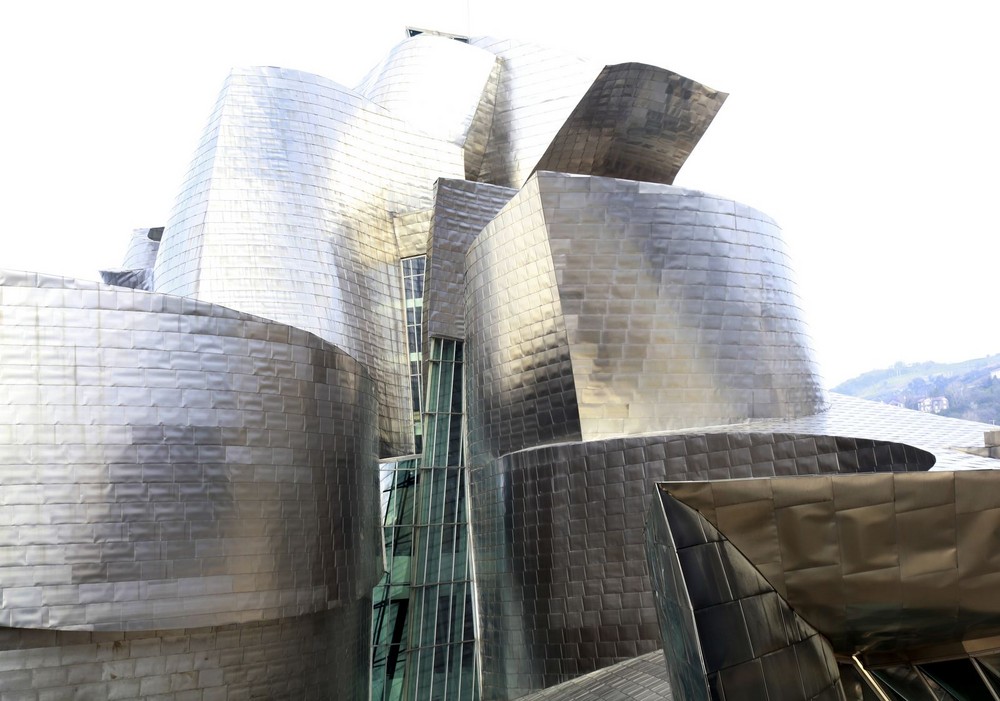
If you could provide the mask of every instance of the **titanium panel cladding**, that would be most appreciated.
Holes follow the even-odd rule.
[[[730,698],[769,698],[802,701],[821,699],[841,701],[845,698],[835,657],[828,641],[796,614],[744,556],[697,512],[671,498],[662,488],[650,509],[647,546],[671,683],[679,697],[693,701],[720,701]]]
[[[371,659],[368,645],[371,617],[371,600],[364,598],[331,611],[291,618],[199,628],[140,632],[71,632],[0,628],[0,687],[5,698],[34,701],[64,699],[101,701],[120,699],[231,701],[235,699],[261,699],[289,701],[366,701],[369,697],[368,668]]]
[[[478,175],[486,147],[500,69],[498,57],[488,51],[445,37],[421,33],[399,44],[365,78],[356,90],[418,131],[463,149],[467,176],[473,178]]]
[[[392,215],[431,209],[433,183],[437,177],[462,177],[464,170],[461,148],[421,134],[356,93],[318,76],[276,68],[235,69],[227,80],[163,236],[154,275],[156,291],[210,301],[302,328],[344,349],[370,369],[379,401],[380,455],[407,455],[414,451],[398,260]]]
[[[751,418],[813,415],[824,408],[824,398],[800,312],[787,256],[777,226],[765,215],[730,200],[665,185],[539,172],[480,234],[467,255],[467,312],[470,384],[469,409],[471,455],[499,455],[546,441],[590,439],[736,422]]]
[[[322,612],[368,596],[382,569],[379,535],[374,388],[364,368],[343,352],[303,331],[203,302],[38,275],[5,272],[0,279],[0,479],[4,507],[0,512],[0,626],[34,629],[124,631],[214,626]]]
[[[602,65],[552,49],[515,40],[480,37],[472,39],[471,44],[498,56],[501,66],[491,124],[481,171],[476,177],[469,175],[469,179],[518,189],[526,182],[554,138],[601,71]]]
[[[791,434],[690,432],[546,446],[509,454],[482,468],[473,466],[471,477],[471,514],[480,620],[484,699],[511,699],[660,648],[661,638],[645,556],[644,519],[658,480],[726,479],[760,476],[929,469],[934,456],[906,445],[851,438]]]
[[[637,63],[628,63],[605,67],[563,125],[534,170],[604,176],[670,184],[720,109],[727,95],[665,69]]]
[[[436,184],[434,209],[427,255],[427,271],[424,308],[425,319],[424,330],[425,336],[424,347],[429,347],[428,337],[462,340],[465,336],[464,299],[466,254],[471,243],[483,228],[488,224],[516,193],[513,189],[462,180],[439,179]]]
[[[617,664],[522,698],[521,701],[673,701],[683,699],[687,701],[688,697],[675,696],[672,692],[662,653],[656,651]]]
[[[765,480],[671,484],[665,487],[675,499],[697,510],[727,537],[805,620],[818,629],[844,658],[855,654],[875,662],[894,658],[914,660],[954,657],[990,647],[975,641],[987,639],[994,648],[1000,635],[1000,610],[995,587],[1000,574],[995,545],[1000,519],[999,472],[993,469],[909,474],[883,474],[817,477],[806,480],[777,477]]]

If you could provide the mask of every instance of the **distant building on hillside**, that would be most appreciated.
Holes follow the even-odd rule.
[[[936,397],[929,397],[922,399],[917,402],[917,409],[922,412],[938,414],[949,408],[949,402],[947,397],[941,396]]]

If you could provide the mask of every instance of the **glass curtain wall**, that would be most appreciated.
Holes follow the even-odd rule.
[[[372,665],[372,701],[397,701],[403,698],[412,570],[413,534],[419,455],[383,464],[381,468],[381,501],[386,561],[386,573],[373,592]],[[423,289],[425,256],[418,256],[400,260],[400,271],[404,295],[403,299],[413,412],[413,427],[417,452],[421,451],[421,385]]]
[[[474,604],[470,561],[463,437],[463,342],[451,339],[430,338],[430,348],[422,349],[423,290],[425,258],[421,256],[400,260],[414,413],[414,434],[420,454],[382,465],[382,501],[387,573],[374,592],[372,701],[478,701],[479,694],[473,618]],[[426,360],[427,378],[422,378],[422,361]]]
[[[372,640],[373,644],[372,673],[372,701],[385,701],[402,698],[408,632],[407,627],[412,566],[413,536],[418,458],[414,456],[381,465],[381,492],[386,563],[386,573],[373,592]]]
[[[458,340],[431,338],[428,356],[424,417],[424,449],[420,467],[414,545],[407,679],[408,699],[415,701],[475,701],[478,697],[473,610],[474,605],[468,543],[467,499],[463,449],[463,343]]]
[[[421,412],[422,408],[421,366],[422,360],[422,331],[423,293],[426,256],[401,259],[401,267],[404,295],[405,318],[412,404],[413,408],[413,421],[416,451],[420,453],[422,448]]]

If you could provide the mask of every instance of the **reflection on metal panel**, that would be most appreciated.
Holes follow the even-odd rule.
[[[6,273],[1,279],[0,454],[6,521],[0,541],[0,573],[4,585],[0,626],[65,630],[143,630],[217,625],[319,612],[367,596],[380,571],[377,531],[373,385],[363,368],[340,350],[303,331],[198,301],[37,275]]]
[[[368,639],[371,617],[371,599],[363,598],[334,610],[290,618],[236,623],[223,626],[140,632],[75,632],[0,628],[0,688],[8,698],[41,699],[288,699],[307,701],[341,700],[365,701],[369,698],[368,669],[370,654]]]
[[[966,452],[963,447],[975,446],[982,448],[984,441],[984,432],[994,429],[991,425],[908,410],[880,403],[833,393],[828,393],[829,408],[823,412],[791,419],[760,419],[727,426],[713,426],[714,431],[743,430],[838,435],[904,443],[934,454],[936,469],[996,469],[997,460]]]
[[[720,109],[727,95],[665,69],[637,63],[628,63],[605,67],[563,125],[537,164],[535,170],[624,178],[632,180],[670,184]]]
[[[470,344],[470,448],[474,463],[480,455],[496,456],[549,441],[591,439],[734,422],[752,418],[805,416],[823,409],[824,403],[779,230],[768,217],[738,203],[671,186],[538,172],[477,238],[467,256],[467,319]]]
[[[646,548],[657,589],[657,604],[672,687],[686,699],[777,698],[801,701],[818,698],[844,699],[838,667],[828,642],[800,618],[736,548],[703,517],[675,499],[662,487],[649,512],[650,533]]]
[[[544,446],[512,453],[472,470],[472,524],[481,627],[486,633],[481,640],[484,699],[510,699],[659,648],[661,640],[644,548],[644,520],[656,483],[663,480],[730,479],[758,475],[925,470],[933,464],[933,456],[905,445],[839,437],[789,434],[685,432]]]
[[[466,175],[473,179],[478,175],[486,146],[500,72],[498,58],[488,51],[449,38],[422,33],[399,44],[364,79],[356,91],[408,124],[411,129],[463,148]]]
[[[551,142],[602,69],[599,64],[544,47],[514,40],[480,37],[472,40],[471,44],[499,56],[501,66],[493,115],[481,171],[478,176],[471,179],[508,187],[520,188],[528,179]]]
[[[100,271],[103,282],[111,285],[135,289],[152,290],[153,269],[163,231],[163,227],[137,229],[133,230],[121,268]]]
[[[513,189],[461,180],[439,179],[436,185],[432,227],[428,250],[428,267],[425,297],[426,335],[441,338],[465,339],[464,301],[466,253],[473,240],[515,194]]]
[[[0,479],[5,507],[0,524],[0,689],[97,698],[147,698],[171,692],[298,698],[367,698],[372,586],[382,568],[377,527],[375,401],[373,382],[360,364],[335,347],[306,332],[206,302],[33,274],[1,273],[0,288]]]
[[[975,470],[908,474],[882,474],[815,477],[809,480],[782,476],[760,481],[680,482],[665,485],[672,496],[698,511],[729,538],[800,615],[822,633],[840,656],[859,655],[869,666],[891,662],[937,659],[1000,646],[1000,602],[995,595],[1000,573],[994,538],[1000,527],[1000,471]]]
[[[430,209],[433,181],[440,176],[460,177],[464,172],[460,148],[416,132],[363,97],[324,78],[282,69],[260,68],[234,71],[227,81],[165,231],[155,270],[155,290],[215,302],[306,329],[344,349],[371,370],[379,399],[381,456],[413,453],[410,406],[399,300],[398,254],[391,214]]]
[[[519,42],[478,39],[464,44],[415,29],[354,91],[315,76],[277,68],[236,70],[226,82],[166,230],[135,234],[122,270],[104,272],[108,282],[186,295],[186,299],[9,274],[0,289],[0,503],[0,689],[31,698],[366,698],[366,658],[378,701],[474,701],[508,699],[557,685],[535,699],[648,700],[670,694],[667,669],[657,664],[663,626],[675,694],[685,698],[894,699],[924,686],[935,699],[980,697],[995,682],[1000,636],[990,585],[995,583],[993,482],[954,476],[953,504],[943,488],[904,498],[905,483],[887,499],[885,478],[866,474],[826,499],[821,478],[798,480],[805,499],[781,504],[750,479],[707,509],[723,531],[753,535],[753,566],[700,515],[674,501],[651,522],[652,584],[644,555],[643,518],[657,480],[716,480],[989,466],[979,426],[821,393],[778,228],[768,217],[736,202],[669,186],[725,96],[668,71],[635,63],[605,67]],[[861,650],[842,690],[830,648],[778,595],[803,595],[813,624],[831,627],[834,643]],[[374,627],[366,595],[380,571],[375,455],[394,459],[382,493],[388,573],[376,591]],[[933,627],[919,650],[909,623]],[[939,567],[951,555],[958,573]]]
[[[688,700],[692,697],[672,693],[662,653],[658,651],[643,655],[591,673],[539,692],[522,697],[519,701],[659,701]]]

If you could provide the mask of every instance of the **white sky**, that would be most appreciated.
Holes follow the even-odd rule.
[[[0,5],[0,62],[4,95],[0,119],[0,266],[97,279],[97,268],[118,266],[132,227],[163,225],[224,78],[234,65],[277,65],[314,72],[350,86],[402,37],[406,25],[533,40],[609,63],[638,61],[660,65],[730,93],[729,99],[675,183],[729,196],[769,213],[783,227],[793,255],[806,314],[824,375],[830,384],[896,361],[956,360],[1000,352],[1000,317],[996,303],[1000,265],[1000,136],[998,5],[985,0],[938,3],[886,1],[852,2],[552,2],[524,0],[354,3],[297,1],[51,2],[21,0]]]

